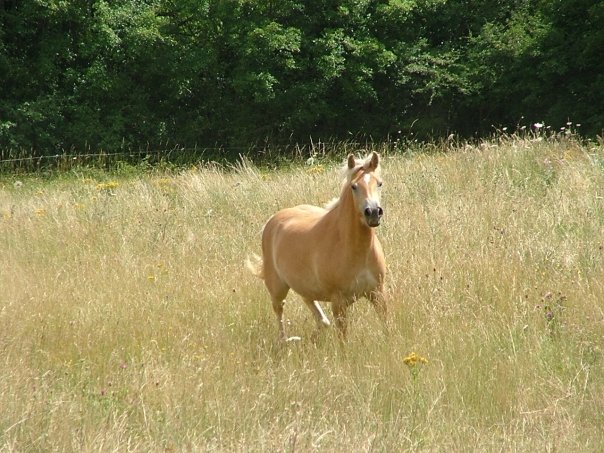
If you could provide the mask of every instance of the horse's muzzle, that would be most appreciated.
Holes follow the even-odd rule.
[[[364,214],[367,225],[371,227],[376,227],[380,225],[380,222],[383,215],[383,210],[379,205],[378,207],[372,208],[368,207],[364,209]]]

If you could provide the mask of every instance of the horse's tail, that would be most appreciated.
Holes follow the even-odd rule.
[[[264,279],[264,270],[263,261],[261,257],[253,253],[252,256],[247,258],[245,263],[247,268],[252,274],[261,279]]]

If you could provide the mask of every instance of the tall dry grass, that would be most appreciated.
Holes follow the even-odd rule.
[[[315,324],[299,299],[291,293],[285,308],[289,335],[302,335],[303,342],[279,345],[275,320],[264,285],[244,270],[246,255],[259,251],[259,234],[265,220],[279,208],[301,203],[324,204],[338,193],[340,183],[336,166],[328,163],[271,172],[246,165],[227,171],[210,168],[101,181],[75,177],[43,181],[29,178],[14,186],[14,179],[4,178],[0,198],[0,450],[5,451],[434,451],[603,451],[604,436],[604,149],[570,142],[513,140],[383,158],[385,223],[378,229],[388,258],[388,289],[393,327],[385,336],[371,307],[362,300],[351,309],[350,338],[343,346],[330,331],[314,342],[309,340]],[[415,366],[403,359],[413,351],[429,361]]]

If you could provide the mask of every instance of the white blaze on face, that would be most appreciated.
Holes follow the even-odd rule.
[[[379,202],[379,191],[374,191],[373,193],[368,195],[366,206],[373,208],[378,207],[380,203]],[[371,178],[371,174],[364,174],[363,179],[368,188],[369,187],[370,187]]]

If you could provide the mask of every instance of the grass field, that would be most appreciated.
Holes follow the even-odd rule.
[[[278,344],[276,323],[264,284],[244,270],[245,257],[260,252],[260,231],[267,218],[278,209],[300,203],[324,204],[339,193],[338,165],[328,160],[270,171],[245,164],[228,170],[209,167],[114,176],[89,169],[51,178],[3,176],[0,185],[0,451],[68,451],[532,451],[604,452],[604,148],[571,141],[506,140],[473,146],[456,145],[383,156],[385,221],[378,229],[388,261],[387,288],[393,327],[386,336],[370,304],[360,300],[350,312],[349,339],[342,345],[332,331],[311,342],[315,324],[303,303],[291,292],[285,308],[288,334],[304,337],[299,343]],[[403,360],[414,352],[428,361],[416,364]]]

